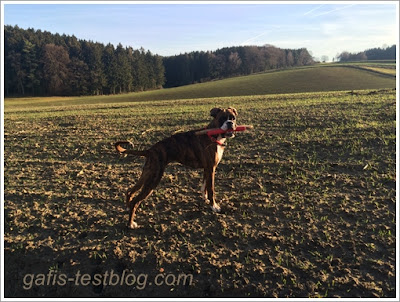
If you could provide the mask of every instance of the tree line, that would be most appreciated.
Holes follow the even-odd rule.
[[[223,48],[212,52],[194,52],[168,57],[161,57],[141,48],[123,47],[120,43],[116,48],[111,44],[105,45],[97,42],[81,40],[73,36],[55,34],[45,31],[30,29],[22,29],[17,26],[4,26],[5,66],[5,96],[19,95],[23,96],[48,95],[91,95],[114,94],[159,89],[163,87],[172,87],[242,75],[246,75],[273,69],[314,64],[312,57],[306,49],[282,49],[269,45],[261,46],[247,46]]]
[[[100,43],[78,39],[74,36],[51,34],[50,32],[31,29],[25,30],[18,27],[5,26],[4,30],[5,62],[5,95],[90,95],[113,94],[162,88],[165,80],[164,74],[165,72],[161,56],[155,55],[141,48],[135,50],[131,47],[123,47],[120,43],[116,48],[111,44],[105,45]]]
[[[165,87],[172,87],[207,81],[235,76],[246,75],[259,72],[263,72],[268,70],[298,66],[310,65],[314,63],[312,57],[305,48],[299,49],[281,49],[268,44],[264,46],[252,46],[230,47],[224,48],[211,52],[198,51],[163,58],[166,74],[166,80]]]
[[[337,57],[340,62],[356,61],[377,60],[396,60],[396,45],[392,45],[391,47],[375,48],[370,49],[360,52],[356,53],[352,53],[345,51],[343,52],[339,55]]]

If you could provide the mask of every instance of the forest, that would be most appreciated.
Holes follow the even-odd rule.
[[[82,40],[74,36],[55,34],[45,31],[21,28],[7,25],[4,29],[5,47],[5,96],[45,96],[92,95],[115,94],[144,91],[178,86],[224,78],[261,72],[269,70],[297,66],[312,65],[314,61],[307,49],[281,49],[271,45],[259,46],[246,46],[222,48],[215,51],[199,51],[166,57],[162,57],[142,48],[125,47],[121,44],[115,46],[110,43],[106,45],[98,42]]]
[[[114,94],[162,88],[165,80],[162,57],[140,48],[135,50],[131,47],[123,47],[120,43],[116,48],[111,44],[105,44],[84,40],[80,40],[73,36],[55,34],[45,31],[31,29],[25,30],[18,27],[5,26],[5,95],[29,95],[33,96],[40,95],[91,95]]]
[[[264,46],[252,46],[230,47],[220,49],[213,52],[193,52],[164,58],[164,64],[166,72],[166,80],[165,87],[172,87],[236,76],[252,74],[269,70],[289,67],[310,65],[314,63],[312,57],[305,48],[299,49],[281,49],[268,44]]]
[[[360,52],[356,53],[352,53],[345,51],[338,55],[338,60],[341,62],[357,61],[376,60],[396,60],[396,45],[392,45],[391,47],[375,48],[370,49]]]

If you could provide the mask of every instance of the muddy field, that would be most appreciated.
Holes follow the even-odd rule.
[[[395,273],[396,241],[395,91],[382,91],[375,93],[361,91],[357,93],[339,92],[136,103],[104,103],[76,106],[15,106],[5,103],[5,231],[5,297],[396,297]],[[124,193],[139,177],[144,159],[118,156],[113,148],[113,141],[130,139],[138,149],[143,149],[174,132],[206,126],[210,119],[209,110],[216,106],[235,106],[239,112],[238,123],[255,125],[254,131],[238,134],[228,144],[216,175],[217,199],[221,202],[222,214],[213,213],[200,194],[202,171],[185,168],[177,164],[170,165],[156,191],[143,203],[137,214],[138,230],[126,230],[127,216],[124,204]]]

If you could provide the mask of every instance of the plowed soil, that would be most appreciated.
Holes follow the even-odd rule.
[[[391,297],[395,297],[396,219],[396,124],[396,99],[394,91],[360,91],[355,93],[341,92],[187,100],[80,105],[14,107],[5,105],[5,157],[4,212],[5,297]],[[219,214],[213,213],[200,194],[202,171],[188,169],[176,164],[168,166],[160,185],[137,211],[138,230],[126,230],[127,218],[124,202],[124,193],[139,177],[143,163],[142,158],[120,157],[112,148],[116,140],[131,140],[137,149],[144,149],[174,132],[194,129],[209,124],[209,110],[217,106],[238,108],[238,124],[254,124],[255,130],[238,134],[229,142],[216,174],[216,192],[223,211]]]

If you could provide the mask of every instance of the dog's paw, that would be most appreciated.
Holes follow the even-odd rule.
[[[215,203],[214,203],[212,207],[211,207],[213,212],[217,213],[221,212],[221,209],[219,205]]]
[[[134,229],[138,228],[138,224],[135,222],[131,222],[128,226],[127,225],[128,229]]]

